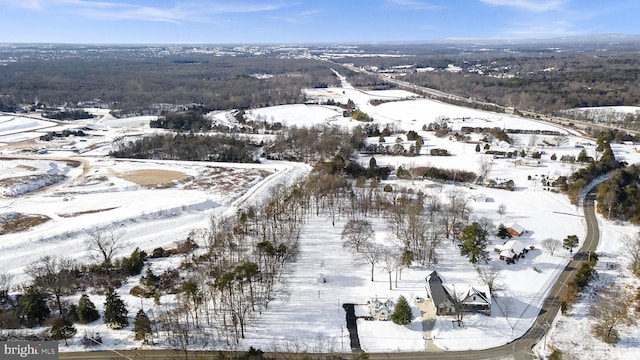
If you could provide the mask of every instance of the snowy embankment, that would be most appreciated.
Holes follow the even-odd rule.
[[[25,132],[32,132],[41,129],[56,126],[54,122],[44,120],[36,119],[30,117],[12,116],[0,115],[0,137]]]
[[[123,240],[127,244],[122,253],[128,253],[137,247],[149,251],[160,246],[173,246],[176,242],[184,240],[192,230],[209,228],[211,216],[225,216],[236,213],[238,207],[259,203],[276,187],[285,185],[309,172],[309,167],[302,164],[271,162],[261,165],[191,163],[187,164],[148,162],[111,161],[91,160],[91,169],[86,176],[81,176],[76,168],[59,171],[69,173],[70,179],[50,191],[26,197],[10,198],[0,198],[0,207],[12,212],[29,214],[36,213],[49,217],[50,221],[28,231],[14,234],[5,234],[0,245],[0,270],[15,274],[18,282],[28,280],[22,268],[43,256],[68,256],[87,263],[89,254],[85,243],[87,232],[99,229],[126,230]],[[143,187],[119,177],[132,171],[156,170],[163,167],[181,170],[192,175],[192,180],[158,188]],[[212,184],[208,183],[215,169],[219,174],[219,180]],[[23,182],[23,187],[33,189],[40,182]],[[43,171],[33,168],[38,179],[46,175]],[[2,164],[11,164],[11,160],[4,160]],[[19,166],[10,168],[25,171]],[[17,165],[26,162],[15,160]],[[190,191],[184,187],[194,187]]]

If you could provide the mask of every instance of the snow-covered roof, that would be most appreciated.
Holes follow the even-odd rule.
[[[502,250],[500,253],[501,258],[502,257],[513,258],[517,255],[515,253],[509,250]]]
[[[525,228],[520,225],[516,223],[513,223],[509,228],[514,230],[520,234],[522,234],[525,230]]]
[[[459,301],[468,304],[490,304],[491,300],[490,291],[488,286],[484,285],[456,284],[443,284],[444,289],[453,297]]]
[[[436,271],[434,271],[428,275],[426,279],[429,285],[429,291],[435,306],[437,307],[445,302],[447,299],[460,301],[469,304],[491,304],[490,288],[486,285],[452,284],[446,284],[442,283],[442,279]]]
[[[501,247],[502,251],[511,251],[515,253],[515,254],[519,254],[523,251],[525,247],[523,243],[522,243],[518,240],[510,240],[506,242],[505,242],[503,246]]]

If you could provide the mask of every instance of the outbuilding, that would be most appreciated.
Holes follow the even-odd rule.
[[[519,237],[526,232],[526,229],[520,225],[516,223],[515,223],[509,227],[506,228],[507,232],[512,236]]]

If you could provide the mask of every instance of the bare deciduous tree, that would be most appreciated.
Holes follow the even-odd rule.
[[[434,215],[440,212],[442,207],[442,203],[440,199],[440,194],[435,192],[425,194],[424,201],[424,205],[429,214],[429,221],[432,222],[434,221]]]
[[[488,175],[492,168],[493,164],[492,160],[490,157],[486,156],[481,156],[479,159],[479,168],[480,176],[482,177],[483,181],[487,181]]]
[[[482,217],[477,220],[477,222],[480,226],[480,227],[487,235],[496,233],[496,227],[492,220],[487,217]]]
[[[456,291],[455,285],[453,285],[453,293],[451,299],[453,301],[453,305],[455,314],[456,321],[458,326],[461,327],[464,321],[465,316],[467,311],[461,295],[463,295]]]
[[[494,290],[502,285],[500,281],[502,277],[501,269],[498,266],[491,264],[487,265],[477,265],[475,268],[482,281],[489,287],[489,290],[493,292]]]
[[[631,263],[630,267],[635,276],[640,276],[640,236],[636,236],[635,239],[627,235],[624,235],[621,240],[627,256],[631,258]]]
[[[506,212],[506,205],[503,203],[498,206],[497,212],[500,216],[500,219]]]
[[[468,199],[464,194],[456,191],[453,191],[448,194],[449,203],[445,203],[440,214],[440,221],[446,237],[448,240],[453,235],[456,228],[461,225],[463,221],[468,215],[469,208]]]
[[[415,198],[404,197],[398,200],[395,206],[394,212],[404,214],[403,216],[391,218],[391,226],[396,228],[396,234],[401,243],[402,250],[406,250],[411,251],[414,255],[414,259],[418,259],[423,263],[428,250],[426,234],[428,230],[428,224],[424,215],[423,200],[422,196],[419,195]],[[394,222],[395,218],[399,220],[399,223]]]
[[[381,258],[381,262],[382,268],[388,275],[389,283],[389,290],[393,290],[392,281],[392,273],[398,269],[402,266],[402,256],[395,249],[387,247],[382,250]]]
[[[88,232],[88,238],[86,241],[87,246],[90,251],[97,253],[96,257],[102,260],[104,265],[110,266],[113,258],[118,252],[124,248],[126,244],[122,239],[124,235],[124,231],[115,231],[103,229],[98,229]]]
[[[76,277],[75,273],[77,269],[77,264],[74,259],[64,258],[58,258],[46,256],[32,263],[26,267],[25,272],[33,278],[34,285],[42,290],[51,292],[55,296],[59,312],[62,316],[63,310],[61,300],[61,296],[67,294],[74,286]]]
[[[6,299],[11,288],[14,277],[14,275],[6,272],[0,272],[0,301]]]
[[[362,246],[362,250],[360,254],[371,266],[371,281],[374,281],[374,271],[375,265],[379,262],[382,255],[385,251],[383,247],[378,244],[367,242]]]
[[[549,252],[552,257],[557,249],[558,250],[561,246],[562,248],[562,241],[555,239],[551,238],[547,238],[547,239],[542,240],[541,244],[543,248]]]
[[[431,223],[433,224],[429,224],[428,228],[425,234],[427,241],[427,260],[429,264],[433,263],[437,263],[436,251],[441,243],[442,235],[441,228],[435,224]],[[424,259],[420,259],[421,262],[424,263]]]
[[[617,328],[622,325],[631,325],[635,324],[635,316],[629,314],[630,302],[629,295],[621,288],[616,286],[608,289],[601,294],[599,300],[594,303],[590,309],[590,314],[594,317],[595,323],[592,329],[596,337],[609,344],[615,343],[619,340],[619,336]]]
[[[553,137],[553,143],[558,147],[560,147],[564,145],[568,142],[568,138],[567,135],[563,134],[559,135],[557,135]]]
[[[370,240],[374,236],[374,231],[370,222],[365,220],[355,219],[357,220],[349,220],[342,231],[341,236],[346,239],[346,243],[350,246],[354,248],[356,252],[360,252],[362,246]]]

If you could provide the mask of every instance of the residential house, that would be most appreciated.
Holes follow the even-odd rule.
[[[501,245],[495,246],[494,251],[500,254],[500,260],[504,260],[509,263],[513,263],[517,260],[527,251],[524,244],[518,240],[510,240]]]
[[[381,320],[386,321],[390,319],[395,307],[393,300],[386,298],[381,299],[377,297],[371,299],[368,303],[369,307],[369,312],[371,317],[377,320]]]
[[[490,315],[491,311],[491,294],[488,286],[484,285],[454,284],[444,283],[438,272],[434,271],[426,277],[428,296],[432,299],[435,309],[436,315],[452,315],[456,313],[458,308],[464,312],[477,312]]]

